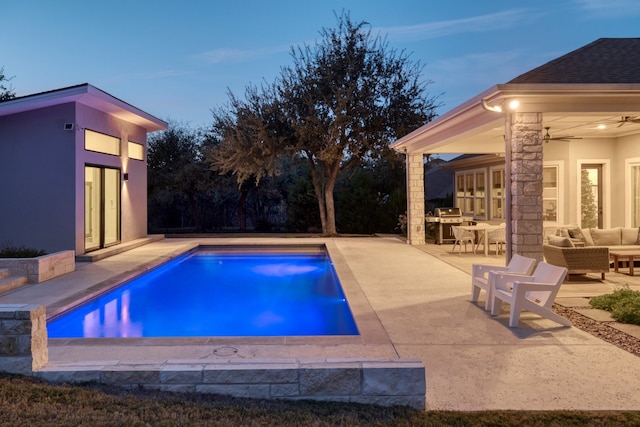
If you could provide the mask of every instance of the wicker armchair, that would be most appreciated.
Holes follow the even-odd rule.
[[[602,280],[609,271],[610,264],[609,255],[609,248],[602,246],[576,247],[562,247],[545,244],[543,246],[543,254],[546,262],[550,264],[567,268],[569,274],[601,273]]]

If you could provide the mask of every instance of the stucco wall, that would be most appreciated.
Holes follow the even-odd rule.
[[[117,168],[129,174],[129,180],[122,183],[121,223],[122,227],[121,239],[123,243],[147,235],[147,188],[146,161],[128,159],[128,140],[146,146],[146,129],[81,104],[68,103],[0,117],[0,224],[0,244],[6,243],[44,250],[50,253],[65,250],[75,250],[76,254],[84,254],[84,166],[88,164]],[[120,138],[122,145],[122,156],[113,156],[84,150],[84,129],[89,129]],[[73,130],[65,130],[65,123],[73,124]]]
[[[121,156],[116,156],[92,152],[84,150],[84,132],[79,132],[76,153],[78,160],[76,167],[76,172],[79,177],[84,177],[84,164],[91,164],[111,167],[121,169],[122,173],[129,173],[129,181],[122,181],[121,194],[121,221],[122,227],[121,238],[122,242],[133,240],[147,235],[147,188],[146,161],[139,161],[128,158],[128,141],[139,143],[146,147],[146,133],[145,129],[83,105],[78,105],[76,118],[79,128],[88,129],[113,136],[121,139]],[[78,222],[76,226],[76,241],[77,253],[84,253],[84,223]],[[84,218],[84,200],[81,196],[76,203],[76,214],[80,218]],[[84,194],[84,185],[83,178],[77,181],[76,190],[79,194]]]
[[[564,183],[563,200],[563,217],[558,221],[566,224],[570,223],[577,224],[579,213],[579,191],[578,184],[579,168],[581,163],[605,163],[604,178],[604,204],[605,220],[604,227],[630,226],[625,222],[625,197],[629,197],[627,184],[625,178],[626,169],[625,164],[626,159],[640,157],[640,136],[632,136],[615,139],[611,138],[588,138],[566,142],[560,141],[554,141],[544,145],[544,162],[557,161],[562,162],[564,172],[562,178]]]
[[[74,106],[70,103],[51,107],[0,117],[0,218],[0,244],[10,243],[53,252],[63,250],[75,249],[74,238],[75,221],[74,214],[75,193],[74,188],[74,139],[75,131],[64,130],[64,124],[74,121]]]
[[[620,206],[620,209],[613,209],[612,216],[613,223],[621,226],[628,227],[632,226],[628,213],[631,207],[625,205],[625,199],[629,200],[631,196],[629,183],[626,180],[627,169],[625,164],[627,159],[634,159],[634,161],[640,161],[640,135],[634,135],[620,138],[618,139],[614,156],[616,166],[612,172],[612,187],[614,190],[612,196],[615,202],[614,206]]]
[[[560,216],[557,223],[566,224],[578,224],[580,196],[578,180],[580,164],[585,163],[605,163],[604,178],[605,217],[604,227],[632,226],[628,222],[628,199],[630,195],[629,184],[626,179],[627,170],[626,163],[627,159],[640,159],[640,135],[617,138],[587,138],[569,141],[552,141],[543,145],[543,160],[545,164],[556,164],[560,166],[562,188],[560,194]],[[493,163],[485,162],[481,165],[472,164],[456,166],[456,171],[483,169],[489,174],[490,167],[495,165],[504,166],[503,160]],[[487,205],[490,210],[491,205],[488,200]]]

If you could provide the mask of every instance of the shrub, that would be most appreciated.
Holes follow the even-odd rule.
[[[46,255],[46,252],[42,250],[33,249],[22,246],[14,246],[9,243],[5,243],[0,249],[0,258],[31,258]]]
[[[640,325],[640,291],[635,291],[626,287],[617,290],[612,293],[595,297],[590,300],[590,305],[595,308],[610,311],[613,318],[621,323],[636,324]]]

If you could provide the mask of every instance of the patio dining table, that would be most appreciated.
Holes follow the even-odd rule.
[[[478,243],[481,237],[480,233],[483,233],[482,236],[484,243],[484,256],[488,256],[488,232],[499,229],[503,227],[502,225],[483,224],[479,225],[463,225],[459,226],[461,229],[476,232],[478,233]],[[478,244],[475,248],[477,249]],[[476,251],[474,249],[474,254]]]

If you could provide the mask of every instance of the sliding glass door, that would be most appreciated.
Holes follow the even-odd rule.
[[[120,170],[116,169],[94,166],[85,166],[85,251],[98,249],[119,243],[120,239],[120,187]]]

